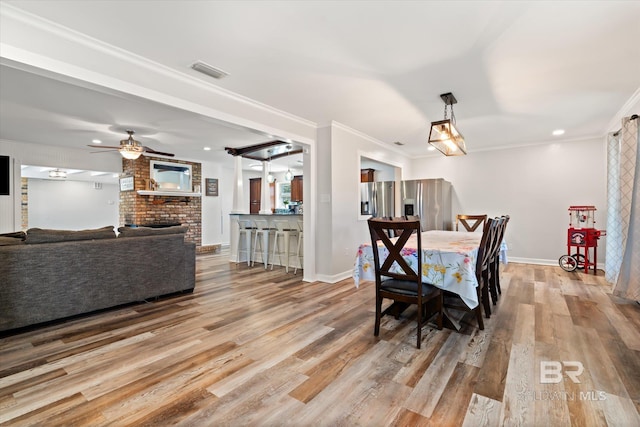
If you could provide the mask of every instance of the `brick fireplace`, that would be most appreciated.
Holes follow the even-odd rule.
[[[197,251],[201,251],[201,239],[202,235],[201,222],[202,211],[201,206],[201,197],[177,196],[139,195],[137,190],[149,190],[148,185],[150,177],[150,161],[155,160],[192,165],[192,179],[193,185],[201,185],[201,164],[177,160],[142,156],[135,160],[122,159],[124,176],[134,176],[134,191],[120,191],[119,218],[120,226],[154,226],[180,224],[189,227],[184,240],[195,242]]]

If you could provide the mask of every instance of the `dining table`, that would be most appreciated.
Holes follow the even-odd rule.
[[[483,233],[434,230],[421,232],[422,254],[421,276],[424,283],[428,283],[441,289],[457,295],[469,309],[474,309],[479,305],[479,301],[477,289],[479,285],[475,272],[476,268],[476,261],[481,240]],[[375,281],[375,269],[372,244],[368,242],[360,245],[357,254],[352,275],[357,288],[361,281]],[[403,257],[412,267],[418,265],[417,239],[415,234],[408,239],[401,252]],[[445,310],[444,315],[445,324],[459,331],[461,326],[449,312]],[[377,248],[381,264],[389,253],[380,241]],[[398,273],[402,269],[395,263]]]

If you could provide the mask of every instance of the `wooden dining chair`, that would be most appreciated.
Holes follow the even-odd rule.
[[[490,318],[490,307],[488,287],[488,282],[485,278],[488,271],[488,263],[493,236],[496,231],[497,223],[495,220],[489,218],[485,223],[476,259],[476,268],[475,273],[478,284],[476,290],[479,304],[475,308],[471,309],[456,295],[450,292],[445,292],[445,300],[444,307],[459,310],[474,312],[480,330],[484,330],[484,323],[482,313],[483,307],[485,312],[485,317]]]
[[[402,230],[388,229],[384,231],[387,233],[388,237],[397,237],[401,234]],[[390,217],[380,217],[391,221],[401,221],[405,219],[404,217],[394,217],[388,216]]]
[[[500,274],[499,270],[500,260],[500,251],[502,243],[503,242],[507,224],[510,218],[507,214],[498,219],[498,225],[493,244],[489,261],[488,273],[489,289],[493,305],[496,305],[498,298],[501,293],[500,282]]]
[[[422,270],[422,249],[420,227],[420,222],[398,219],[370,218],[368,222],[373,251],[376,288],[376,311],[374,335],[378,337],[382,315],[390,314],[399,307],[414,304],[418,306],[417,315],[417,349],[421,347],[421,334],[423,325],[426,321],[426,305],[434,299],[438,330],[442,328],[442,316],[443,298],[441,290],[430,284],[422,282],[421,274]],[[412,233],[416,233],[415,237],[417,241],[416,251],[408,258],[403,257],[403,249]],[[393,300],[393,304],[382,313],[382,303],[385,298]],[[400,235],[393,242],[388,236],[391,229]],[[381,256],[381,252],[389,252],[385,259]]]
[[[466,231],[470,232],[474,232],[479,228],[483,230],[487,219],[487,215],[466,215],[458,214],[456,217],[456,231],[460,231],[459,228],[459,223],[463,226]]]
[[[479,248],[478,255],[476,262],[476,276],[479,286],[480,300],[484,309],[486,318],[490,318],[491,311],[489,299],[490,287],[490,263],[495,243],[496,238],[500,224],[498,219],[489,218],[486,222],[485,226],[483,230],[483,234]]]
[[[420,219],[419,215],[406,215],[405,214],[404,219],[414,221],[420,221]],[[421,227],[420,231],[423,231]]]

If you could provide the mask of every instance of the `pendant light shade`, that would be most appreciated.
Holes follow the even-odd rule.
[[[290,169],[288,169],[284,176],[284,178],[287,182],[291,182],[293,178],[293,174]]]
[[[455,125],[455,117],[453,113],[453,104],[458,102],[451,92],[439,96],[445,103],[445,115],[444,120],[432,122],[428,142],[446,156],[458,156],[467,154],[464,138]],[[451,118],[447,119],[447,106],[451,107]]]
[[[287,159],[288,169],[284,176],[284,178],[287,182],[291,182],[293,178],[293,174],[290,169],[289,156],[292,147],[291,145],[287,145],[286,147],[287,151]]]
[[[275,176],[271,173],[271,156],[273,151],[274,150],[270,149],[268,151],[269,156],[268,165],[268,169],[267,182],[270,184],[275,182],[276,180]]]

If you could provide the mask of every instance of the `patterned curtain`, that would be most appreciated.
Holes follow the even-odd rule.
[[[637,116],[623,118],[621,130],[617,133],[608,136],[608,207],[605,272],[606,280],[614,284],[613,293],[621,297],[634,300],[640,300],[640,170],[640,165],[638,145],[638,123]]]

